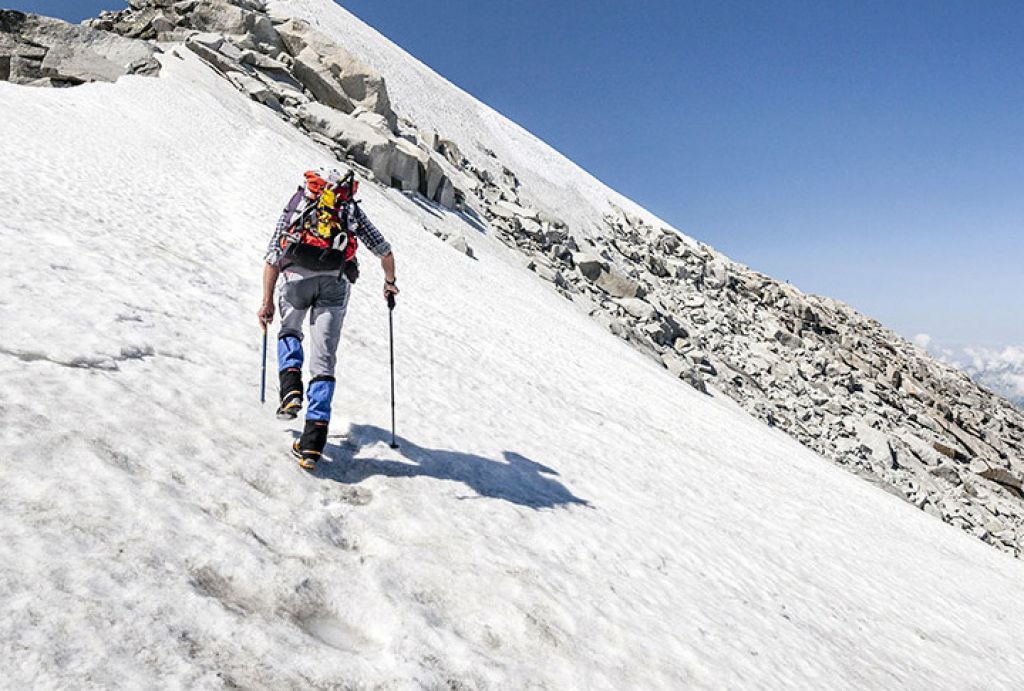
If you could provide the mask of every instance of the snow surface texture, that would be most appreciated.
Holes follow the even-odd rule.
[[[396,246],[402,292],[396,316],[400,451],[388,449],[387,321],[376,268],[367,264],[346,324],[330,462],[313,477],[297,469],[284,452],[295,429],[256,404],[260,337],[254,318],[261,254],[276,215],[302,170],[330,160],[326,153],[184,52],[164,57],[163,75],[51,92],[0,84],[0,232],[6,266],[0,285],[0,656],[4,686],[217,687],[299,688],[397,686],[589,688],[780,687],[1012,688],[1023,678],[1024,566],[855,478],[737,410],[727,399],[702,396],[578,313],[490,237],[472,238],[476,262],[422,231],[425,224],[462,233],[463,220],[416,205],[397,192],[364,185],[365,208]]]
[[[280,16],[276,30],[264,11],[248,0],[177,4],[172,12],[153,8],[166,0],[136,0],[132,9],[103,15],[89,25],[128,37],[156,36],[164,44],[182,43],[253,99],[264,104],[374,180],[420,194],[419,203],[435,201],[446,209],[466,207],[466,220],[522,255],[529,268],[590,316],[702,392],[712,387],[758,418],[785,431],[807,447],[999,549],[1020,556],[1024,538],[1019,451],[1024,443],[1024,417],[1009,404],[970,382],[965,373],[934,361],[876,322],[831,299],[807,295],[738,264],[666,227],[658,228],[595,194],[588,196],[561,189],[556,196],[579,216],[595,216],[603,204],[612,209],[601,232],[581,233],[548,214],[521,205],[529,195],[514,172],[503,167],[494,151],[481,146],[486,163],[479,165],[463,157],[459,145],[394,113],[381,75],[337,44],[353,33],[335,26],[333,38],[302,21]],[[487,134],[480,113],[503,125],[490,134],[517,136],[522,130],[435,76],[425,100],[462,108],[461,116],[450,118],[476,127],[476,135]],[[384,49],[396,74],[426,69],[366,27],[362,50]],[[430,227],[432,233],[472,256],[466,237]],[[518,142],[539,161],[555,154],[535,138]],[[350,24],[356,20],[327,3],[321,12]],[[597,184],[565,160],[561,172]],[[547,164],[536,169],[535,178],[552,181]],[[408,91],[413,104],[425,98],[417,90]]]

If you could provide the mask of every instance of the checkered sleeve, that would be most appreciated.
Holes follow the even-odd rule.
[[[356,228],[355,233],[364,244],[372,253],[378,257],[383,257],[392,252],[391,246],[362,210],[359,204],[354,204],[354,219],[356,222]]]

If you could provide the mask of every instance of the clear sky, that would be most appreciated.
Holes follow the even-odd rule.
[[[529,0],[515,2],[343,0],[343,5],[446,77],[544,139],[598,177],[688,233],[746,264],[806,290],[842,299],[908,336],[926,332],[941,344],[1003,345],[1024,343],[1024,3],[994,0],[861,1],[849,2],[636,0],[632,2]],[[16,1],[8,6],[77,20],[120,2]]]

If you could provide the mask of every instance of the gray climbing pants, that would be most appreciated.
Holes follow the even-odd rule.
[[[311,378],[333,378],[337,359],[337,351],[350,293],[349,281],[336,275],[316,275],[303,278],[283,274],[277,288],[281,325],[278,344],[279,371],[291,367],[301,367],[305,358],[301,343],[303,339],[303,323],[309,314],[309,369]]]

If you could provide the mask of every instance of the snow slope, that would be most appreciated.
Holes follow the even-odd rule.
[[[4,251],[0,298],[0,684],[9,688],[106,687],[406,688],[674,688],[799,687],[1014,688],[1024,676],[1019,644],[1024,638],[1023,565],[857,479],[717,398],[703,397],[573,309],[489,236],[471,236],[478,262],[457,253],[422,228],[469,232],[460,217],[414,203],[395,191],[364,185],[364,206],[396,246],[402,292],[396,318],[400,451],[388,449],[387,322],[376,268],[367,264],[346,324],[330,463],[310,477],[284,454],[296,425],[281,425],[257,401],[260,333],[255,324],[261,255],[277,213],[300,172],[328,155],[184,52],[166,57],[162,75],[55,91],[0,85],[0,237]]]

